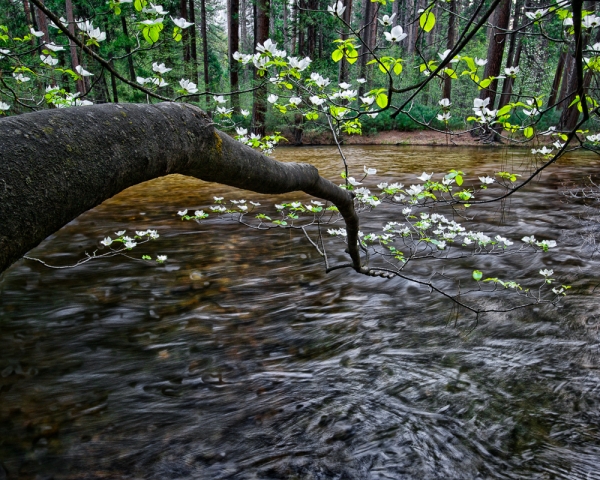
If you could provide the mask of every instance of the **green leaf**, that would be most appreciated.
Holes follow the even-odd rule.
[[[159,38],[159,34],[160,30],[159,29],[155,27],[151,27],[149,32],[149,36],[152,41],[151,43],[155,43],[157,42]]]
[[[433,28],[435,24],[435,18],[434,14],[429,10],[431,9],[427,9],[421,14],[420,19],[420,25],[422,29],[426,32],[430,32]]]
[[[460,175],[456,175],[454,179],[455,179],[457,185],[460,186],[463,184],[463,177]]]
[[[338,49],[335,49],[332,54],[332,58],[334,62],[338,62],[342,59],[344,55],[342,50]]]
[[[393,70],[396,75],[400,75],[402,71],[403,68],[401,63],[397,62],[399,63],[396,63]]]
[[[574,99],[569,105],[568,107],[570,107],[579,102],[580,102],[580,98],[578,94]]]
[[[525,128],[523,133],[526,138],[530,138],[534,135],[534,131],[533,127],[530,126]]]
[[[472,71],[476,71],[477,69],[477,67],[472,57],[461,57],[462,61],[463,59],[467,64],[468,68]]]
[[[472,275],[474,280],[479,281],[482,279],[482,272],[478,270],[474,270]]]
[[[388,97],[385,93],[381,93],[377,95],[376,100],[377,105],[381,108],[385,108],[388,104]]]
[[[149,44],[153,44],[154,43],[151,39],[149,35],[149,28],[145,27],[142,31],[144,38]]]
[[[457,79],[458,77],[455,71],[456,70],[454,70],[450,68],[446,68],[445,70],[444,68],[444,73],[448,76],[453,79]]]
[[[358,54],[356,50],[354,48],[350,49],[348,48],[346,51],[346,57],[345,57],[348,62],[348,63],[353,64],[358,60]]]
[[[383,73],[388,73],[390,69],[390,64],[388,63],[379,63],[379,70]]]
[[[505,115],[509,113],[512,108],[512,106],[511,104],[507,104],[498,111],[497,114],[499,117]]]
[[[489,78],[485,78],[487,79],[482,80],[479,85],[479,89],[481,89],[485,88],[489,86],[492,80]]]

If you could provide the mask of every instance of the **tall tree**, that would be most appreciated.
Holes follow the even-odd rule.
[[[203,69],[205,90],[209,91],[209,69],[208,46],[207,21],[206,8],[206,0],[200,0],[201,22],[201,31],[203,54]],[[195,29],[192,33],[192,55],[195,65],[197,66],[196,34]],[[190,21],[195,22],[195,8],[190,8]],[[209,98],[207,94],[205,97],[205,102],[208,109],[209,102]],[[190,0],[191,6],[194,4],[194,0]]]
[[[264,137],[265,134],[265,128],[267,104],[267,88],[263,78],[259,76],[257,70],[255,76],[256,81],[260,82],[260,86],[254,90],[253,117],[253,132]],[[255,29],[255,45],[264,43],[269,37],[270,0],[256,0]]]
[[[348,81],[349,73],[349,63],[343,58],[339,63],[339,68],[338,79],[339,83],[346,82]],[[353,0],[345,0],[345,9],[342,15],[342,19],[346,24],[350,25],[352,20],[352,14]],[[349,33],[347,27],[344,27],[341,37],[342,41],[348,39]]]
[[[523,4],[523,0],[517,0],[514,11],[512,24],[513,26],[513,31],[510,35],[509,49],[508,49],[506,65],[507,68],[515,68],[519,66],[522,49],[523,47],[522,36],[519,32],[519,30],[523,25],[525,17],[522,12]],[[503,82],[502,94],[501,94],[498,106],[499,109],[510,103],[515,77],[508,75]],[[528,6],[529,2],[527,2],[526,7]]]
[[[239,88],[239,62],[233,58],[233,54],[239,50],[239,31],[240,5],[239,0],[228,0],[228,47],[229,57],[230,79],[230,91],[232,94],[232,105],[235,110],[239,112],[240,104],[240,97],[238,92]]]
[[[66,13],[68,24],[68,30],[74,37],[75,33],[75,24],[73,10],[72,0],[65,0]],[[69,42],[71,61],[74,71],[80,65],[77,51],[77,47],[75,43],[69,38]],[[82,95],[85,91],[85,85],[83,79],[76,80],[77,91]]]
[[[124,36],[126,40],[124,48],[125,48],[127,59],[129,77],[132,82],[136,81],[135,68],[134,70],[133,58],[131,53],[131,49],[129,43],[129,34],[128,29],[127,22],[124,15],[121,15],[121,24]]]
[[[502,60],[506,43],[506,31],[509,25],[511,6],[511,0],[502,0],[498,6],[493,23],[492,31],[492,35],[489,43],[487,55],[487,62],[485,70],[484,78],[495,77],[499,76],[502,65]],[[485,88],[480,91],[480,99],[490,98],[489,108],[493,109],[496,95],[498,80],[495,79]]]
[[[181,33],[182,37],[181,41],[183,48],[183,60],[187,65],[190,61],[190,50],[189,33],[188,29],[184,29]],[[188,12],[188,0],[180,0],[180,17],[187,21],[189,19]]]
[[[446,43],[446,48],[451,49],[454,47],[456,35],[456,0],[450,0],[448,6],[448,10],[449,14],[448,23]],[[451,99],[452,79],[450,76],[446,75],[444,79],[444,83],[443,87],[442,98]]]

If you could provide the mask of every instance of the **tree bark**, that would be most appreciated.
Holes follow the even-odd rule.
[[[559,57],[551,90],[550,96],[548,102],[548,106],[552,106],[556,103],[564,68],[568,53],[568,50],[564,49],[561,53]]]
[[[569,106],[578,95],[582,100],[584,96],[584,78],[583,71],[577,61],[578,56],[582,50],[582,46],[587,44],[589,40],[589,35],[584,35],[581,29],[581,22],[574,20],[574,31],[575,49],[573,58],[571,63],[572,67],[571,75],[568,78],[568,83],[563,80],[567,85],[564,97],[561,90],[561,102],[564,98],[563,108],[559,123],[559,127],[564,130],[572,130],[576,125],[579,119],[580,113],[576,105]],[[581,19],[582,4],[582,0],[574,0],[572,3],[574,19],[577,14]]]
[[[456,35],[456,0],[451,0],[448,7],[449,11],[448,27],[446,45],[446,49],[452,49],[454,46]],[[446,98],[451,100],[452,80],[451,76],[445,75],[444,81],[443,88],[442,98]]]
[[[37,24],[40,30],[44,34],[43,39],[45,43],[50,43],[50,38],[49,34],[47,18],[43,12],[38,9],[33,9],[36,13],[37,20]],[[39,0],[43,3],[44,3],[44,0]]]
[[[184,64],[189,63],[191,58],[190,54],[189,29],[183,29],[181,32],[182,38],[181,40],[183,48],[183,58]],[[180,0],[180,16],[187,21],[189,20],[188,9],[188,0]]]
[[[232,106],[236,112],[239,112],[240,104],[240,96],[238,92],[239,88],[239,62],[233,58],[233,54],[239,50],[239,29],[240,7],[239,0],[228,0],[228,44],[229,56],[230,78],[230,90],[232,101]]]
[[[271,159],[214,129],[211,120],[205,112],[189,104],[162,103],[151,105],[125,104],[108,104],[66,109],[52,109],[0,119],[0,220],[0,272],[5,270],[28,251],[73,219],[130,186],[162,176],[177,173],[260,193],[275,194],[299,191],[333,202],[339,209],[347,224],[349,250],[356,270],[361,271],[358,249],[358,217],[354,211],[352,194],[320,176],[316,168],[308,164],[284,163]]]
[[[267,85],[263,85],[254,91],[253,113],[252,120],[254,133],[263,136],[265,135],[265,128],[267,105]],[[270,0],[257,0],[256,5],[256,11],[255,26],[256,30],[255,45],[259,43],[262,44],[269,38],[269,24]],[[257,82],[264,82],[264,78],[255,73],[255,78]]]
[[[512,0],[503,0],[498,6],[496,13],[492,36],[489,44],[487,56],[488,62],[485,70],[484,79],[492,76],[499,77],[506,40],[506,33],[509,23]],[[482,89],[480,93],[480,99],[490,98],[489,108],[493,110],[494,106],[498,81],[494,79],[487,88]]]
[[[66,13],[68,24],[68,30],[74,37],[75,33],[75,28],[73,10],[72,0],[66,0],[65,3]],[[80,65],[78,56],[77,51],[77,46],[73,41],[69,39],[69,43],[72,66],[74,71],[76,70],[76,67]],[[77,91],[82,95],[85,91],[85,85],[83,80],[79,78],[76,82]]]
[[[344,58],[339,62],[338,83],[347,82],[349,75],[349,64]],[[353,0],[346,0],[344,3],[346,7],[342,15],[343,20],[348,24],[351,24],[352,16]],[[341,37],[342,41],[348,39],[349,35],[346,27],[344,27]]]
[[[127,40],[127,43],[125,43],[125,50],[127,55],[128,69],[130,80],[134,83],[136,80],[135,70],[134,68],[133,59],[131,53],[131,49],[129,45],[129,36],[127,24],[126,20],[124,15],[121,15],[121,22],[123,33]]]
[[[190,23],[193,23],[189,30],[190,39],[190,55],[192,60],[191,65],[191,75],[194,82],[199,86],[198,58],[197,49],[197,29],[195,13],[195,0],[189,0],[189,7],[188,11]],[[194,101],[200,101],[199,96],[189,97]],[[206,50],[204,50],[204,58],[207,58]],[[207,80],[207,73],[205,73],[205,84]],[[208,97],[205,96],[207,105],[208,105]],[[205,68],[207,65],[207,60],[205,60]],[[205,31],[205,24],[202,25]],[[202,3],[202,8],[204,8],[204,3]],[[206,84],[205,88],[209,88]]]
[[[507,57],[506,67],[518,67],[520,62],[520,58],[523,47],[523,43],[522,34],[518,33],[512,33]],[[498,110],[510,103],[515,79],[510,76],[504,79],[502,91],[498,105]],[[515,6],[515,11],[513,17],[513,30],[517,30],[523,25],[524,15],[521,15],[523,6],[523,0],[518,0]],[[530,5],[530,0],[524,4],[526,8]]]

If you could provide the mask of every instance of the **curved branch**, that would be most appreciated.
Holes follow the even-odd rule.
[[[207,114],[195,106],[175,103],[162,103],[153,105],[125,104],[108,104],[62,109],[47,110],[0,119],[0,273],[47,237],[81,214],[129,187],[157,177],[177,173],[260,193],[273,194],[301,191],[334,203],[346,222],[350,256],[355,270],[361,270],[358,248],[358,219],[350,193],[320,176],[316,168],[308,164],[284,163],[271,159],[216,130]]]

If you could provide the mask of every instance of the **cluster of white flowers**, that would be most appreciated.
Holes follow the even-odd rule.
[[[28,77],[20,73],[12,73],[13,76],[18,83],[24,83],[30,80],[30,77]]]
[[[408,34],[404,32],[402,27],[398,25],[391,29],[391,32],[384,32],[384,35],[387,41],[394,42],[399,42],[408,36]]]
[[[312,72],[310,78],[318,87],[323,88],[324,88],[330,84],[330,80],[329,79],[324,77],[317,72]]]
[[[583,28],[590,29],[596,27],[600,25],[600,17],[592,14],[589,14],[582,19],[582,26]]]
[[[164,17],[169,13],[160,5],[154,4],[150,2],[150,7],[144,7],[141,12],[145,13]]]
[[[530,236],[526,236],[522,238],[522,241],[527,244],[532,245],[536,245],[541,248],[545,250],[556,247],[557,246],[557,242],[553,240],[547,240],[537,241],[536,237],[532,235]]]
[[[44,54],[40,55],[41,62],[43,63],[50,66],[54,66],[54,65],[58,64],[58,59],[55,58],[51,55],[45,55]]]
[[[100,28],[94,28],[92,21],[85,20],[85,21],[78,19],[75,22],[78,28],[83,32],[91,39],[97,42],[100,42],[106,40],[106,32],[101,32]]]
[[[277,43],[273,42],[269,37],[263,44],[257,43],[256,50],[261,53],[270,54],[275,57],[279,57],[284,58],[287,54],[285,50],[279,50],[275,47],[277,47]]]
[[[539,9],[534,12],[525,12],[526,17],[530,19],[531,20],[538,20],[544,16],[548,11],[548,9]]]
[[[586,136],[586,139],[591,142],[600,142],[600,133],[598,134],[590,135]]]
[[[380,19],[377,20],[385,27],[391,26],[395,17],[396,17],[396,13],[393,13],[391,16],[387,15],[382,15],[384,16]]]
[[[336,3],[330,6],[329,5],[327,9],[329,13],[335,16],[341,17],[346,9],[346,8],[341,0]]]
[[[553,150],[552,148],[548,148],[545,146],[541,147],[543,148],[537,149],[532,149],[531,152],[533,155],[540,153],[538,154],[545,155],[549,155]]]
[[[491,123],[495,119],[497,114],[497,110],[491,110],[487,108],[490,102],[490,98],[482,99],[474,99],[474,106],[473,110],[475,114],[479,117],[478,120],[481,123]]]
[[[45,91],[46,91],[48,102],[58,108],[65,108],[77,106],[85,106],[94,105],[91,101],[79,98],[80,94],[79,92],[75,93],[70,93],[60,89],[58,86],[48,86]]]
[[[184,18],[175,18],[171,17],[171,19],[178,28],[182,29],[186,29],[193,25],[195,24],[187,22]]]
[[[182,89],[183,90],[185,91],[189,94],[194,94],[198,92],[198,90],[197,85],[189,80],[185,79],[181,79],[179,82]]]

